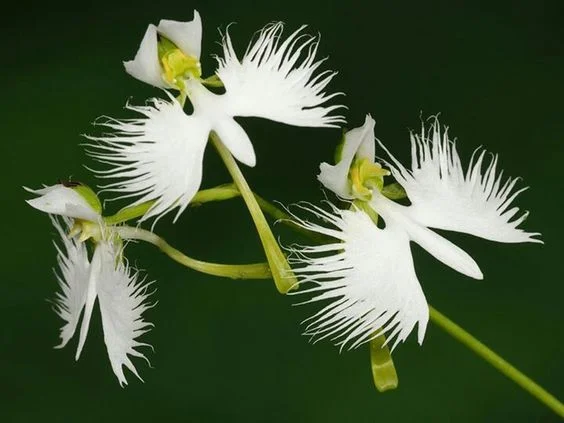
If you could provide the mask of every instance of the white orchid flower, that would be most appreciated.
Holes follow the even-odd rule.
[[[95,142],[91,154],[98,160],[111,166],[109,170],[98,172],[100,176],[119,180],[104,187],[125,197],[137,197],[132,206],[150,201],[155,202],[143,219],[160,216],[178,207],[175,221],[188,205],[201,184],[204,149],[211,131],[215,132],[237,160],[249,166],[256,165],[255,150],[245,130],[235,121],[234,117],[259,117],[295,126],[333,127],[344,121],[342,116],[332,115],[333,111],[343,106],[322,106],[339,93],[327,94],[323,91],[336,73],[329,70],[313,75],[325,60],[316,60],[318,39],[302,33],[304,26],[282,41],[283,24],[277,23],[268,25],[259,32],[257,37],[248,47],[242,59],[238,58],[228,32],[222,37],[223,57],[217,57],[218,67],[215,73],[225,87],[225,94],[216,94],[206,88],[192,64],[200,56],[201,22],[197,11],[194,20],[186,23],[161,21],[157,27],[150,25],[134,60],[126,63],[126,69],[137,78],[160,87],[175,85],[189,97],[194,109],[192,115],[186,115],[181,104],[171,96],[169,100],[152,99],[147,106],[126,106],[142,116],[129,120],[109,119],[101,124],[116,132],[99,137],[88,137]],[[177,47],[167,52],[182,58],[178,72],[167,72],[177,62],[158,60],[158,34],[171,40]]]
[[[353,206],[351,210],[339,210],[333,205],[329,211],[313,206],[303,206],[330,226],[324,226],[298,218],[298,223],[309,230],[334,238],[334,242],[327,245],[296,247],[294,262],[300,265],[295,271],[302,283],[312,282],[316,285],[301,292],[316,294],[307,302],[329,301],[328,305],[312,317],[306,333],[321,339],[331,337],[342,347],[354,348],[382,334],[386,334],[394,349],[400,341],[404,341],[417,324],[419,344],[423,341],[429,316],[429,309],[414,268],[410,242],[415,242],[444,264],[472,278],[482,279],[483,275],[478,265],[467,253],[429,228],[444,229],[471,234],[482,238],[505,243],[528,242],[542,243],[536,236],[541,234],[526,232],[518,227],[528,215],[512,205],[517,195],[526,188],[515,190],[517,179],[503,179],[497,168],[497,156],[492,155],[484,169],[485,151],[475,152],[466,170],[462,166],[455,144],[435,119],[428,133],[423,127],[420,134],[411,134],[412,167],[408,170],[380,143],[390,158],[385,164],[405,190],[411,203],[408,207],[389,200],[377,189],[373,189],[369,205],[384,221],[385,227],[380,229],[366,212]],[[347,172],[353,157],[362,153],[362,146],[374,145],[373,122],[368,116],[365,125],[347,133],[342,158],[349,164],[344,168],[322,164],[319,178],[326,186],[343,198],[352,198]]]
[[[76,332],[82,314],[76,360],[80,357],[87,335],[94,304],[97,298],[100,308],[105,342],[112,369],[122,387],[127,384],[123,369],[123,365],[141,379],[129,356],[147,358],[136,348],[149,345],[136,341],[138,337],[149,330],[152,325],[144,320],[142,313],[151,306],[147,302],[149,284],[139,278],[139,274],[122,261],[121,246],[104,233],[103,225],[99,211],[72,188],[60,184],[33,191],[41,196],[28,201],[30,205],[42,211],[49,213],[53,224],[62,240],[62,247],[57,246],[59,270],[57,274],[60,290],[54,300],[54,309],[65,323],[60,331],[61,342],[56,348],[63,348]],[[66,233],[73,227],[73,219],[86,220],[98,227],[98,235],[104,237],[97,240],[93,255],[90,260],[83,236],[70,236]],[[63,222],[52,215],[61,215]]]

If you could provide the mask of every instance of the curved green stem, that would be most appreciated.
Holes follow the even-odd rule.
[[[235,185],[231,183],[211,188],[198,191],[191,200],[190,206],[198,206],[204,203],[216,201],[222,201],[237,197],[240,195],[239,191]],[[115,214],[104,218],[105,223],[108,225],[114,225],[138,218],[146,214],[155,203],[155,201],[148,201],[135,206],[127,207],[119,211]]]
[[[234,158],[215,133],[211,131],[210,138],[212,143],[218,152],[245,202],[250,213],[262,243],[272,274],[274,281],[279,292],[286,293],[296,285],[297,281],[267,222],[255,197],[237,164]]]
[[[231,199],[240,196],[240,193],[236,186],[232,183],[228,183],[211,188],[198,191],[190,202],[190,206],[198,206],[205,203],[217,201],[221,201]]]
[[[203,273],[223,277],[228,277],[234,279],[270,279],[272,276],[269,267],[267,263],[258,263],[238,265],[230,265],[206,262],[191,258],[187,256],[167,243],[166,241],[152,232],[140,228],[125,226],[119,226],[114,228],[123,239],[130,239],[141,240],[153,244],[172,259],[185,266]]]
[[[564,418],[564,404],[531,379],[501,357],[458,325],[449,319],[429,304],[430,316],[431,321],[474,352],[502,373],[560,416]]]
[[[276,220],[289,227],[295,231],[311,238],[318,243],[328,243],[334,241],[325,235],[315,234],[294,223],[289,215],[258,195],[254,193],[253,194],[262,211],[266,213]],[[209,202],[228,200],[242,195],[234,183],[228,183],[211,188],[198,191],[190,202],[190,207],[196,207]],[[146,214],[156,201],[149,201],[138,205],[125,208],[110,216],[104,217],[104,220],[107,225],[114,225],[126,222],[141,217]]]

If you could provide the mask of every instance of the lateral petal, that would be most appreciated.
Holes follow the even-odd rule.
[[[299,292],[314,295],[308,302],[328,301],[324,308],[310,318],[305,333],[318,339],[331,338],[342,347],[354,348],[383,333],[387,334],[388,342],[392,342],[394,347],[405,339],[418,323],[418,341],[422,344],[428,320],[428,307],[415,272],[407,234],[401,226],[392,222],[383,229],[379,229],[364,212],[333,209],[331,213],[313,206],[303,208],[327,222],[329,226],[319,225],[297,218],[297,223],[308,230],[335,237],[340,241],[330,245],[293,247],[292,263],[298,266],[293,269],[302,284],[311,283],[315,285]]]
[[[349,169],[355,157],[362,158],[366,158],[374,164],[375,150],[375,146],[374,131],[375,121],[370,115],[366,115],[364,125],[346,132],[344,141],[341,152],[341,159],[337,164],[321,163],[318,179],[324,186],[343,198],[349,199],[353,198],[348,180]]]
[[[510,243],[525,242],[543,242],[535,237],[541,234],[527,232],[517,227],[525,220],[528,213],[519,214],[519,208],[511,206],[515,197],[525,189],[514,190],[517,179],[508,178],[503,180],[503,172],[497,170],[498,155],[485,155],[485,151],[475,152],[466,170],[463,167],[454,142],[449,139],[447,129],[442,130],[436,118],[428,132],[423,126],[420,134],[411,134],[412,158],[411,170],[407,169],[386,150],[391,159],[389,165],[393,175],[406,191],[412,204],[407,211],[411,218],[424,226],[466,233],[494,241]],[[489,161],[484,168],[484,163],[489,156]]]
[[[200,14],[194,9],[194,17],[192,21],[183,22],[163,19],[158,23],[157,31],[165,36],[180,48],[184,53],[197,58],[200,59],[202,34],[202,24]]]
[[[123,194],[117,198],[138,197],[131,205],[136,205],[149,201],[156,202],[141,220],[145,220],[155,216],[160,217],[178,207],[175,221],[185,209],[200,186],[202,177],[203,155],[211,127],[208,120],[200,116],[187,116],[178,102],[171,98],[171,102],[153,98],[147,106],[126,106],[142,116],[138,118],[125,120],[109,119],[98,124],[116,131],[112,134],[105,134],[100,137],[86,137],[96,143],[90,145],[91,149],[90,154],[99,161],[111,166],[110,170],[95,171],[99,177],[119,179],[119,181],[105,186],[108,191]]]
[[[248,46],[241,62],[235,53],[229,33],[225,33],[222,41],[224,57],[218,59],[218,68],[216,72],[225,85],[228,113],[232,116],[256,116],[296,126],[325,127],[333,127],[344,121],[344,117],[330,114],[335,110],[344,106],[321,106],[340,93],[326,94],[324,90],[334,76],[336,72],[325,71],[313,76],[314,72],[320,67],[324,60],[315,60],[319,41],[314,37],[301,33],[306,26],[300,28],[282,42],[283,23],[275,23],[266,26],[258,34],[256,41]]]
[[[116,264],[116,251],[110,246],[103,245],[98,248],[103,251],[104,257],[99,277],[98,290],[98,297],[101,313],[105,343],[112,368],[121,386],[128,384],[123,371],[123,365],[142,380],[138,373],[129,356],[147,358],[136,348],[149,345],[135,340],[149,329],[153,325],[144,320],[142,313],[151,307],[146,301],[150,294],[147,290],[150,284],[146,284],[144,279],[139,279],[139,275],[136,271],[132,271],[127,264],[120,262]]]

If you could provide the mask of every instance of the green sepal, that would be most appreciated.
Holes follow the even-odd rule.
[[[407,195],[405,189],[398,183],[393,183],[383,187],[381,191],[383,195],[392,200],[397,200],[402,199],[407,197]]]
[[[383,334],[370,341],[370,350],[371,368],[374,382],[376,389],[380,392],[396,389],[398,386],[398,376],[388,346],[384,344],[386,340],[385,336]]]

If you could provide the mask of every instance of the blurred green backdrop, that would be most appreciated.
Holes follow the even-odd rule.
[[[130,260],[158,281],[158,306],[146,313],[156,327],[144,338],[156,348],[149,356],[154,369],[136,361],[145,384],[128,375],[130,386],[121,390],[110,368],[102,337],[100,317],[95,315],[81,361],[73,361],[76,340],[63,350],[55,350],[60,323],[46,300],[55,293],[53,231],[46,216],[26,205],[22,185],[33,187],[70,177],[93,185],[97,182],[82,165],[95,165],[82,151],[80,134],[95,131],[90,124],[97,116],[131,117],[122,107],[129,98],[135,105],[162,93],[127,76],[120,61],[132,58],[148,23],[164,18],[188,20],[197,7],[204,22],[203,65],[208,75],[216,65],[210,54],[220,54],[218,28],[237,21],[230,31],[241,54],[253,32],[272,20],[284,20],[289,31],[303,23],[322,34],[320,56],[329,56],[327,68],[340,70],[330,89],[346,92],[348,126],[359,126],[368,112],[377,120],[376,134],[404,161],[409,157],[408,129],[418,129],[421,117],[441,112],[442,123],[449,125],[466,160],[479,144],[498,154],[506,174],[522,176],[531,189],[520,197],[517,205],[532,211],[526,229],[542,232],[546,245],[501,245],[464,236],[448,236],[476,257],[486,277],[479,283],[448,269],[414,246],[418,274],[429,301],[562,399],[564,399],[562,237],[561,199],[564,132],[564,39],[562,2],[482,2],[294,1],[145,1],[123,2],[103,1],[70,3],[18,1],[3,11],[4,39],[2,75],[3,238],[0,350],[0,421],[84,421],[290,422],[479,421],[559,421],[550,411],[431,324],[422,348],[411,337],[394,355],[400,378],[399,390],[379,395],[372,386],[367,347],[341,354],[329,343],[310,344],[301,336],[299,322],[317,308],[291,306],[293,299],[278,295],[270,281],[234,281],[204,276],[174,264],[149,245],[134,245],[127,250]],[[257,168],[244,170],[252,187],[266,198],[286,203],[324,198],[315,177],[319,162],[331,159],[339,131],[296,128],[256,119],[243,119],[259,157]],[[241,200],[189,210],[176,225],[167,217],[158,224],[157,231],[188,254],[204,259],[229,262],[261,261],[260,244]],[[205,156],[204,187],[230,180],[212,148]],[[109,202],[110,212],[120,206]],[[286,243],[294,239],[282,233]]]

